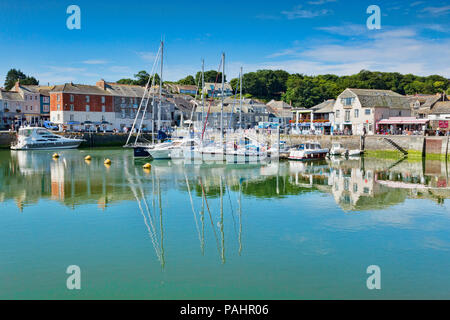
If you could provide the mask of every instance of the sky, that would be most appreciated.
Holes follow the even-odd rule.
[[[93,84],[100,79],[116,81],[122,78],[131,78],[140,70],[151,71],[160,40],[165,40],[164,68],[163,79],[175,81],[201,70],[201,58],[205,59],[205,70],[218,68],[222,51],[226,54],[226,74],[228,79],[237,77],[241,66],[247,72],[263,69],[282,69],[289,72],[313,75],[330,73],[341,75],[353,74],[363,70],[409,73],[420,75],[439,74],[450,78],[450,1],[323,0],[292,1],[288,0],[272,1],[204,1],[162,1],[70,0],[34,1],[24,0],[10,1],[0,0],[0,86],[2,86],[8,69],[15,68],[38,79],[41,84],[59,84],[67,82]],[[69,30],[65,24],[69,16],[66,9],[71,5],[77,5],[81,12],[81,30]],[[381,29],[369,30],[365,22],[372,15],[367,13],[369,5],[379,5],[381,12]]]

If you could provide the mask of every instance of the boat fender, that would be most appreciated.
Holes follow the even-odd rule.
[[[110,159],[106,159],[104,162],[105,165],[110,165],[111,164],[111,160]]]
[[[56,159],[60,157],[58,153],[55,153],[51,156],[55,159]]]
[[[92,159],[90,155],[88,155],[84,158],[86,161],[90,161]]]

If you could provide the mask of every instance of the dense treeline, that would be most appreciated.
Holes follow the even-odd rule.
[[[422,77],[410,74],[404,75],[398,73],[378,72],[374,72],[363,70],[357,74],[348,76],[339,76],[330,74],[314,76],[309,76],[301,74],[290,74],[281,70],[257,70],[259,71],[244,74],[243,79],[243,92],[257,98],[265,100],[276,99],[281,99],[288,103],[292,103],[294,107],[311,107],[328,99],[335,99],[344,89],[349,88],[382,89],[391,90],[404,95],[409,95],[418,93],[429,94],[433,94],[445,91],[450,92],[450,82],[447,78],[437,75]],[[234,89],[238,84],[238,79],[232,79],[231,83]]]

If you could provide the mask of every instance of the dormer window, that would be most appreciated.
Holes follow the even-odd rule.
[[[341,100],[343,105],[346,106],[351,106],[353,104],[354,98],[352,97],[348,98],[342,98],[342,100]]]

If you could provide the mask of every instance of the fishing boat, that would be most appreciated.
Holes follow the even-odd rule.
[[[289,155],[288,160],[317,160],[324,159],[329,151],[329,148],[322,148],[318,142],[309,142],[298,145],[298,147],[291,149]]]
[[[42,150],[65,149],[73,149],[78,147],[85,139],[68,138],[55,134],[44,128],[40,127],[25,127],[19,129],[18,137],[16,142],[11,145],[11,150]]]

